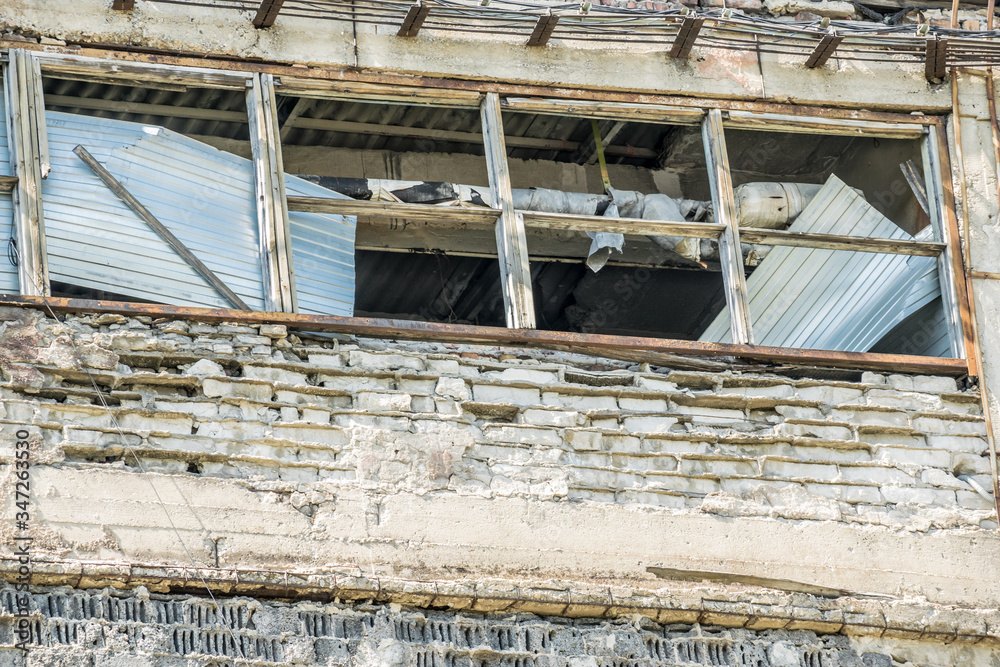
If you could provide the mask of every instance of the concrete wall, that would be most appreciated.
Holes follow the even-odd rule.
[[[183,565],[187,560],[150,485],[156,488],[195,561],[204,566],[317,570],[350,562],[382,576],[432,580],[463,571],[504,578],[608,579],[646,588],[659,583],[648,567],[668,567],[801,581],[856,592],[925,596],[934,603],[984,604],[998,594],[993,508],[972,486],[989,487],[988,462],[978,395],[943,377],[862,374],[854,383],[790,378],[765,373],[680,371],[550,352],[378,341],[332,342],[288,334],[281,326],[213,326],[107,315],[71,317],[67,328],[31,309],[4,309],[4,369],[2,432],[27,427],[36,446],[32,480],[44,529],[35,547],[50,556]],[[98,382],[111,390],[110,416],[101,406],[68,345],[71,334]],[[138,472],[132,453],[139,456],[150,476]]]

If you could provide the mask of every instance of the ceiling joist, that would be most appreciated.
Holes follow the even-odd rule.
[[[430,7],[419,0],[408,9],[397,34],[403,37],[415,37],[418,33],[422,25],[430,12]]]
[[[269,27],[273,25],[285,1],[286,0],[261,0],[261,3],[253,21],[253,27],[260,29]]]

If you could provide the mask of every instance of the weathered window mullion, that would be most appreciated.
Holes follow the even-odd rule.
[[[702,124],[704,146],[713,206],[716,222],[724,224],[725,228],[719,239],[720,249],[719,253],[730,321],[732,342],[736,344],[754,344],[751,320],[732,182],[721,114],[718,109],[711,109]]]
[[[47,171],[47,149],[44,128],[45,121],[44,102],[41,96],[40,70],[32,55],[22,49],[10,49],[4,78],[9,148],[12,174],[18,179],[13,189],[14,226],[17,250],[20,291],[24,295],[43,296],[50,294],[46,254],[43,208],[41,192],[43,171]]]
[[[943,128],[934,128],[922,141],[922,154],[928,200],[928,212],[936,240],[944,243],[947,249],[937,256],[938,277],[945,317],[948,324],[951,353],[956,358],[965,358],[967,353],[966,343],[965,319],[962,315],[967,308],[957,289],[958,273],[956,269],[956,262],[960,268],[962,263],[956,260],[956,252],[958,240],[949,223],[949,212],[943,189],[942,178],[951,176],[943,173],[941,149],[940,145]]]
[[[515,211],[506,154],[499,97],[496,93],[487,93],[481,105],[482,128],[493,206],[502,210],[496,225],[497,248],[503,289],[507,328],[535,328],[536,324],[527,244],[523,217]]]
[[[266,308],[271,311],[297,312],[297,303],[282,155],[276,110],[273,76],[269,74],[257,74],[250,80],[247,92],[247,101],[254,172],[260,246]]]

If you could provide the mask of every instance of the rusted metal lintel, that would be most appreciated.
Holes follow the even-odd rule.
[[[135,0],[113,0],[112,7],[113,10],[124,11],[130,11],[134,9]]]
[[[828,60],[832,57],[838,47],[845,38],[832,32],[823,37],[810,56],[806,63],[806,68],[818,68],[824,66]]]
[[[537,47],[544,46],[549,40],[559,20],[559,16],[552,14],[551,9],[539,17],[526,45],[530,47]]]
[[[7,193],[12,192],[18,181],[17,177],[11,176],[0,176],[0,193]]]
[[[703,17],[696,17],[691,16],[685,17],[680,28],[669,53],[670,57],[675,58],[687,58],[693,47],[705,20]]]
[[[430,12],[430,7],[426,5],[420,0],[418,0],[409,8],[397,34],[398,36],[407,37],[415,37],[418,33],[422,25]]]
[[[252,23],[254,27],[259,29],[269,27],[273,25],[285,1],[286,0],[261,0],[261,3],[255,16]]]
[[[947,71],[946,64],[948,39],[935,36],[926,40],[925,55],[925,76],[928,81],[942,80],[946,77]]]
[[[650,354],[736,358],[771,364],[830,367],[855,370],[873,370],[958,376],[969,373],[966,361],[958,359],[743,345],[628,336],[621,336],[421,322],[417,321],[233,310],[167,305],[12,295],[0,295],[0,306],[18,306],[45,309],[51,307],[54,311],[103,314],[108,313],[136,316],[143,315],[173,319],[185,319],[209,323],[234,322],[249,324],[282,324],[295,329],[382,338],[493,345],[507,345],[568,351],[629,360],[648,359]]]
[[[360,82],[472,91],[482,93],[490,92],[521,97],[543,97],[559,99],[604,101],[633,104],[654,104],[702,109],[706,108],[812,116],[823,118],[897,123],[909,125],[941,125],[946,122],[943,116],[886,111],[873,111],[867,108],[850,109],[739,100],[707,99],[660,94],[578,87],[550,87],[541,85],[515,84],[471,79],[425,77],[416,75],[363,71],[333,67],[304,68],[265,62],[257,62],[215,54],[173,50],[158,50],[154,53],[136,51],[119,45],[100,43],[74,50],[9,41],[0,38],[0,48],[23,48],[27,50],[43,51],[125,62],[143,62],[182,67],[208,68],[234,72],[257,72],[305,79]],[[940,108],[940,113],[950,113],[950,106]]]

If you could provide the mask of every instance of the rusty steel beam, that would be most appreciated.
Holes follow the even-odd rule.
[[[402,320],[252,311],[152,304],[13,295],[1,295],[0,306],[16,306],[65,312],[163,317],[171,319],[184,319],[208,323],[237,322],[248,324],[282,324],[295,329],[370,337],[440,342],[496,344],[571,351],[613,358],[649,362],[665,356],[737,358],[765,364],[830,367],[855,370],[872,370],[961,376],[969,373],[967,361],[958,359],[890,354],[864,353],[732,344],[655,338],[436,323]]]
[[[534,47],[538,47],[545,46],[549,40],[559,20],[559,16],[553,15],[550,8],[545,14],[540,15],[528,40],[525,46]]]
[[[926,40],[925,53],[925,76],[928,81],[943,80],[946,76],[947,72],[946,63],[948,39],[935,36]]]
[[[703,17],[699,17],[687,16],[683,21],[669,53],[670,57],[675,58],[687,58],[693,47],[705,20]]]
[[[832,32],[823,37],[810,56],[806,63],[806,68],[818,68],[824,66],[833,55],[840,44],[845,38]]]
[[[398,36],[407,37],[415,37],[418,33],[422,25],[430,12],[430,7],[426,5],[420,0],[418,0],[409,8],[397,34]]]
[[[255,17],[252,23],[254,27],[259,29],[269,27],[273,25],[285,1],[286,0],[262,0]]]

